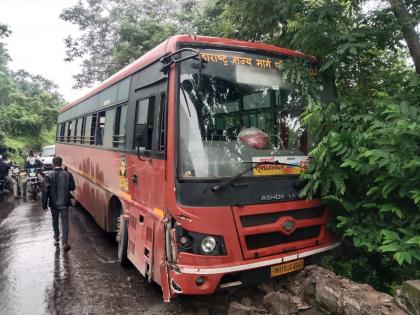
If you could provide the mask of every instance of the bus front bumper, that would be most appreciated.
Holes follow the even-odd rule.
[[[227,265],[207,267],[187,266],[178,265],[176,269],[170,271],[170,289],[173,294],[189,294],[196,295],[213,293],[219,289],[227,288],[240,285],[255,284],[262,282],[272,277],[271,267],[302,259],[328,251],[340,245],[340,241],[330,245],[317,247],[306,250],[301,250],[291,253],[276,255],[267,260],[267,257],[232,263]]]

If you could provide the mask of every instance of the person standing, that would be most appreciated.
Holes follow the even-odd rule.
[[[10,164],[3,161],[3,158],[0,154],[0,179],[3,179],[13,191],[15,199],[16,197],[17,199],[17,187],[16,182],[11,175],[11,168]]]
[[[43,188],[42,203],[43,210],[48,210],[48,205],[51,211],[54,234],[55,245],[59,245],[59,217],[61,218],[62,232],[62,242],[64,250],[70,250],[70,245],[68,244],[69,222],[69,218],[68,214],[69,210],[71,193],[75,188],[75,183],[72,175],[66,171],[62,169],[62,158],[58,156],[53,158],[53,170],[46,175],[45,175]]]

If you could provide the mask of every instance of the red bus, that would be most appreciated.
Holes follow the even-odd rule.
[[[165,302],[179,294],[210,294],[222,288],[254,283],[302,268],[306,257],[326,251],[337,245],[325,228],[329,211],[321,205],[320,200],[305,200],[298,197],[297,175],[307,166],[308,133],[301,125],[299,118],[305,104],[305,96],[285,80],[280,65],[290,58],[312,60],[301,53],[265,44],[198,36],[183,35],[170,38],[103,82],[86,95],[62,108],[58,120],[56,153],[63,157],[65,165],[74,176],[77,186],[75,197],[105,231],[117,233],[119,261],[124,264],[129,261],[150,281],[161,285]]]

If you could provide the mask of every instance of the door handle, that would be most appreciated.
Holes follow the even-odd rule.
[[[138,182],[138,176],[137,175],[133,175],[132,178],[132,182],[135,184],[139,183]]]

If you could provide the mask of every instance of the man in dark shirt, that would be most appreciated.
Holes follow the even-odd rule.
[[[55,244],[59,245],[59,217],[61,217],[62,233],[62,242],[64,250],[69,250],[70,246],[68,243],[68,234],[69,230],[68,213],[69,209],[71,192],[75,189],[75,183],[72,175],[61,168],[62,164],[62,158],[57,156],[53,158],[53,170],[46,175],[44,180],[42,202],[42,206],[44,210],[47,210],[49,205],[52,214],[52,218],[54,234]]]

